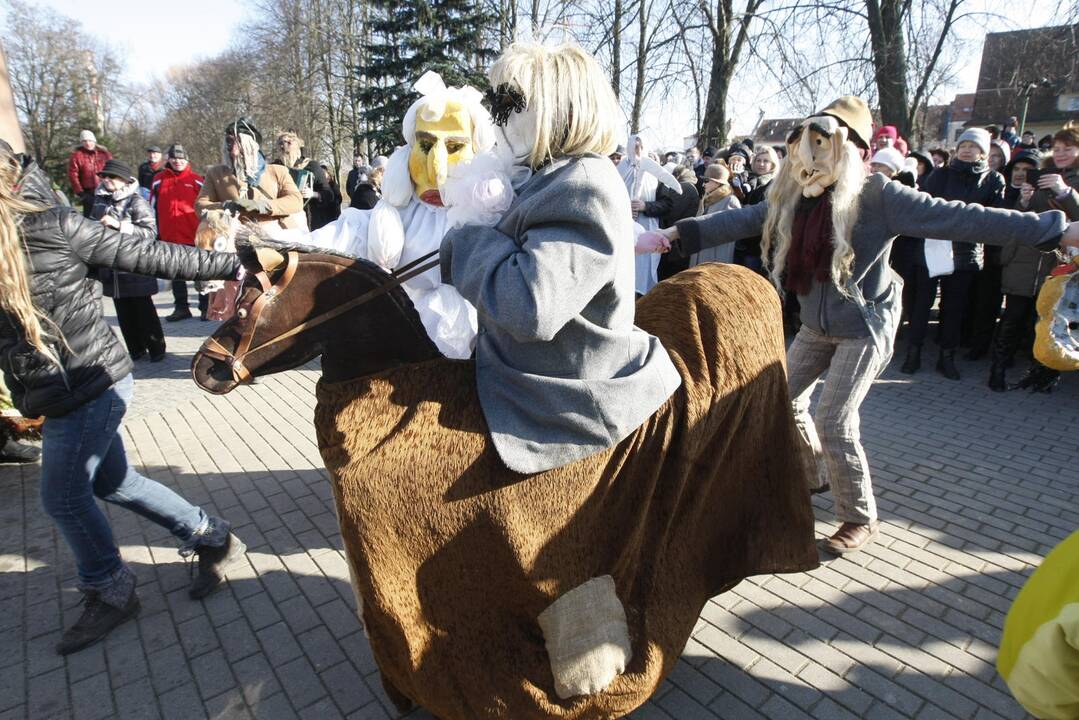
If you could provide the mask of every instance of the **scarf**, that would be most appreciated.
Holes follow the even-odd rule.
[[[834,245],[834,232],[832,217],[831,188],[818,197],[801,199],[795,213],[792,226],[791,243],[787,256],[786,269],[783,283],[784,288],[799,295],[807,295],[813,282],[831,282],[831,262]]]

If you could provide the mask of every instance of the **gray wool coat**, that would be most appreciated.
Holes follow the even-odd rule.
[[[480,326],[475,355],[479,399],[496,449],[507,468],[522,473],[536,473],[561,466],[616,445],[652,415],[682,382],[661,341],[634,326],[634,252],[629,198],[622,180],[607,157],[589,156],[557,159],[539,170],[520,188],[513,204],[496,227],[467,226],[448,232],[441,245],[442,277],[477,308]]]
[[[893,336],[899,319],[901,282],[890,269],[889,260],[892,242],[898,235],[1000,245],[1012,242],[1048,249],[1054,249],[1068,224],[1062,212],[1054,211],[1038,214],[986,208],[979,205],[939,199],[886,178],[878,173],[866,178],[860,197],[860,215],[852,234],[854,253],[851,291],[844,295],[832,282],[814,282],[806,295],[798,295],[801,322],[810,328],[825,335],[848,338],[873,336],[881,345],[889,334]],[[766,201],[743,209],[683,220],[677,224],[680,236],[676,250],[686,256],[702,249],[761,234],[768,207]]]

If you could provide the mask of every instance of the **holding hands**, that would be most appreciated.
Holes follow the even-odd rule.
[[[679,237],[679,235],[676,227],[673,227],[654,231],[647,231],[640,234],[637,239],[635,245],[635,254],[661,253],[665,253],[669,251],[671,246],[671,242]]]

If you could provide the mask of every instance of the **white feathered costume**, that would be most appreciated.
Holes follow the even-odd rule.
[[[410,107],[401,126],[406,143],[392,154],[383,177],[383,197],[372,210],[344,209],[339,219],[311,233],[310,244],[367,259],[390,271],[439,249],[444,235],[451,227],[467,223],[494,225],[514,199],[506,167],[492,152],[495,137],[489,113],[481,104],[482,95],[473,87],[447,88],[437,73],[428,72],[413,86],[423,96]],[[409,171],[409,157],[414,140],[417,114],[429,121],[439,121],[450,98],[467,108],[472,120],[472,140],[476,157],[470,162],[461,162],[451,168],[445,187],[440,189],[445,207],[432,206],[418,199]],[[449,358],[464,359],[471,356],[478,330],[477,310],[451,286],[442,283],[440,270],[437,266],[401,285],[410,297],[427,332],[440,351]]]
[[[639,200],[643,202],[653,202],[660,182],[680,195],[683,190],[675,177],[647,155],[647,149],[642,138],[635,134],[629,136],[626,146],[626,152],[618,166],[618,170],[625,183],[631,200]],[[635,291],[640,294],[646,294],[658,281],[657,273],[660,256],[657,252],[636,255],[636,272]],[[639,213],[636,219],[636,232],[653,231],[659,228],[659,219]],[[634,151],[640,141],[640,150],[639,155]]]

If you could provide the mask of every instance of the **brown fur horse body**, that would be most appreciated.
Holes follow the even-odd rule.
[[[780,317],[773,290],[755,274],[732,266],[703,265],[659,285],[637,306],[637,324],[661,338],[685,383],[649,421],[614,448],[564,467],[527,477],[505,469],[490,441],[476,394],[473,363],[425,356],[367,377],[319,381],[316,426],[321,453],[332,478],[344,543],[362,602],[365,625],[388,692],[403,708],[414,701],[444,720],[621,717],[648,700],[676,662],[706,601],[751,574],[804,571],[816,566],[809,501],[787,394]],[[559,700],[537,616],[562,594],[599,575],[611,575],[627,614],[633,656],[626,671],[601,693]],[[338,343],[325,344],[324,364],[342,366]]]

